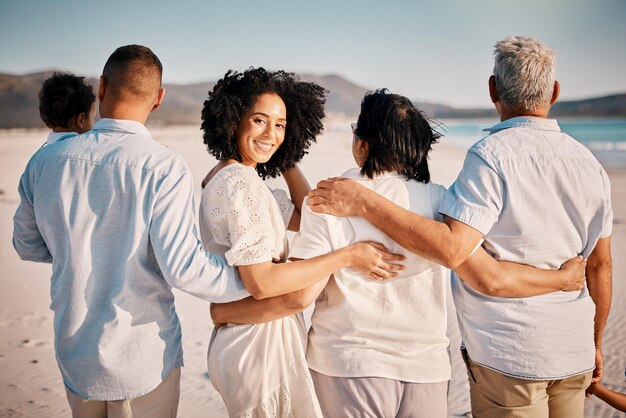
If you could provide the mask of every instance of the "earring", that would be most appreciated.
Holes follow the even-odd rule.
[[[358,152],[354,153],[359,157],[363,157],[365,154],[365,149],[363,148],[359,148],[358,151],[362,151],[360,153]]]

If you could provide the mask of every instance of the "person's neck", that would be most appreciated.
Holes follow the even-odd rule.
[[[101,104],[100,109],[100,116],[103,118],[122,120],[128,120],[140,122],[140,123],[145,125],[148,118],[150,111],[145,109],[141,104],[126,103],[121,102],[104,106],[106,105]]]
[[[101,117],[104,118],[120,120],[125,120],[136,121],[140,123],[145,125],[146,121],[147,121],[148,115],[135,113],[136,112],[119,111],[113,112],[101,113]]]
[[[544,119],[548,118],[549,108],[539,108],[531,111],[525,110],[521,110],[511,109],[505,106],[501,106],[498,110],[499,110],[500,118],[501,122],[517,117],[529,117],[544,118]]]
[[[53,129],[52,127],[52,132],[59,133],[64,133],[77,132],[77,130],[69,127],[54,127]]]

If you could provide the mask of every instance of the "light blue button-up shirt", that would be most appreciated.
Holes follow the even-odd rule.
[[[183,365],[180,324],[175,310],[172,286],[209,301],[227,302],[248,296],[234,270],[223,259],[206,253],[197,237],[194,214],[192,177],[182,157],[152,139],[144,124],[132,121],[101,119],[88,133],[68,137],[39,149],[29,162],[19,184],[21,201],[14,218],[14,246],[21,258],[26,260],[52,263],[51,308],[54,312],[55,345],[58,363],[66,386],[79,397],[92,400],[112,400],[133,398],[151,391],[175,368]]]
[[[588,257],[599,239],[610,235],[612,227],[609,180],[604,170],[588,149],[560,130],[556,120],[528,117],[517,117],[505,121],[489,129],[490,134],[469,150],[461,172],[444,199],[440,212],[464,223],[483,233],[485,249],[497,259],[555,269],[568,259],[577,255]],[[558,292],[527,298],[494,298],[480,294],[458,280],[453,280],[453,293],[463,340],[472,360],[508,375],[529,379],[558,379],[593,370],[595,354],[593,323],[595,307],[586,288],[578,292]]]

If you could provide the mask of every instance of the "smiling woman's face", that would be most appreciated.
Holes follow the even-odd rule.
[[[254,167],[259,163],[264,163],[268,161],[281,145],[284,139],[286,124],[286,107],[281,97],[273,93],[265,93],[258,96],[253,104],[243,116],[239,122],[236,132],[237,144],[242,164]]]

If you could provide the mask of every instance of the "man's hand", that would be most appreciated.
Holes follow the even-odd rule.
[[[580,255],[565,262],[561,267],[563,286],[562,290],[567,291],[577,291],[582,289],[586,278],[585,272],[587,264]]]
[[[308,203],[313,212],[331,214],[337,216],[350,216],[361,215],[365,208],[366,195],[370,190],[353,180],[342,178],[331,178],[319,182],[316,189],[312,190],[308,194]]]
[[[600,383],[603,377],[603,358],[602,349],[600,348],[596,348],[595,355],[595,368],[593,372],[592,383]]]
[[[354,244],[346,248],[351,252],[351,267],[370,278],[376,280],[383,281],[397,276],[397,271],[404,270],[404,266],[391,261],[402,261],[406,258],[402,255],[390,253],[384,246],[378,243],[368,241]]]

